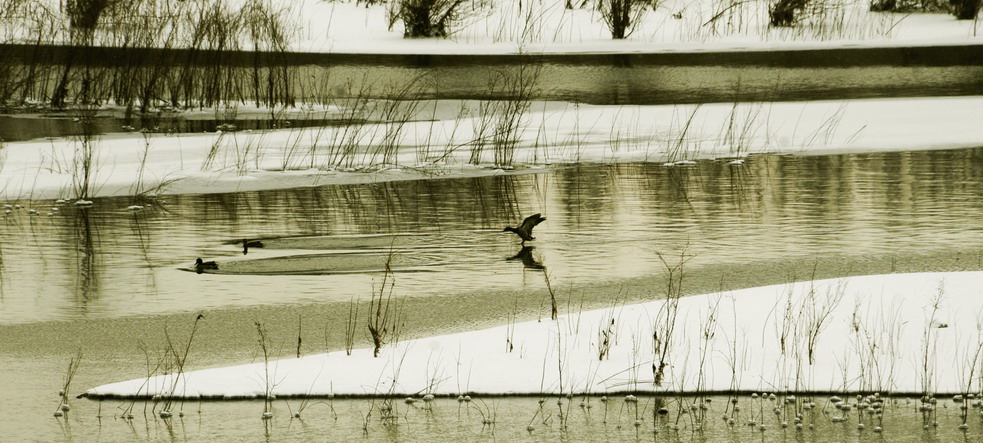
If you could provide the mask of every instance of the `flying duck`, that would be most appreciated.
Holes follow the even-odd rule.
[[[545,218],[540,216],[542,215],[538,213],[527,217],[523,221],[517,228],[509,227],[504,227],[503,232],[509,231],[518,235],[522,240],[522,245],[526,241],[536,240],[532,235],[532,231],[537,225],[545,220]]]
[[[215,261],[210,261],[204,262],[200,257],[196,259],[195,266],[195,272],[199,274],[203,273],[206,270],[217,270],[219,267]]]

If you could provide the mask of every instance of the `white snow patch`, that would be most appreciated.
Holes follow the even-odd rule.
[[[678,321],[671,338],[664,332],[668,304],[663,300],[560,315],[555,321],[545,318],[487,329],[405,341],[383,347],[380,357],[373,358],[371,349],[358,349],[349,356],[342,351],[270,362],[272,394],[279,396],[304,395],[405,395],[601,393],[639,391],[741,390],[746,391],[824,390],[874,390],[900,392],[966,392],[981,335],[979,318],[983,315],[983,271],[877,275],[760,287],[678,299]],[[154,395],[248,397],[265,395],[264,364],[256,363],[119,382],[87,390],[87,395],[150,396]],[[657,330],[659,339],[669,341],[663,384],[654,385],[653,368],[660,360],[653,337]]]
[[[468,118],[406,123],[393,156],[382,155],[386,124],[370,124],[356,129],[364,135],[356,151],[341,157],[335,140],[342,140],[344,128],[298,128],[216,134],[152,135],[146,139],[138,134],[94,139],[90,197],[146,194],[215,193],[426,178],[470,176],[537,171],[542,164],[649,161],[685,165],[695,160],[718,158],[738,159],[757,153],[815,154],[975,147],[983,145],[983,96],[796,102],[652,106],[534,105],[518,134],[514,172],[488,165],[494,158],[494,147],[485,146],[478,166],[470,165],[471,142],[477,138],[476,120]],[[0,199],[61,198],[74,192],[73,185],[82,172],[73,160],[79,140],[61,139],[6,143],[4,163],[0,163]],[[732,118],[743,130],[738,135],[725,133]]]

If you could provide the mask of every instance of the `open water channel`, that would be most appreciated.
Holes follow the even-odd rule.
[[[660,297],[664,284],[659,254],[689,253],[684,291],[690,294],[816,278],[894,272],[983,269],[983,231],[969,221],[983,218],[983,149],[819,156],[758,155],[739,167],[708,159],[693,166],[668,168],[655,164],[588,164],[533,173],[462,179],[441,179],[228,194],[160,196],[139,213],[126,211],[133,198],[100,198],[87,210],[50,201],[9,202],[23,206],[0,220],[0,368],[5,393],[0,409],[5,440],[90,440],[323,439],[431,439],[450,433],[464,439],[553,439],[588,434],[613,439],[654,438],[651,405],[640,435],[626,418],[605,423],[575,407],[565,431],[554,416],[530,435],[525,429],[539,408],[536,399],[483,399],[479,409],[441,399],[432,413],[410,406],[393,428],[369,416],[369,433],[362,430],[368,401],[342,400],[311,405],[309,420],[291,420],[287,403],[277,402],[278,414],[272,423],[259,420],[262,402],[186,404],[186,416],[166,423],[152,414],[128,422],[117,418],[128,403],[73,400],[69,416],[53,418],[69,359],[81,350],[84,361],[69,391],[72,396],[91,386],[145,375],[147,362],[164,350],[165,333],[184,341],[197,314],[203,314],[187,364],[191,369],[254,361],[260,354],[254,322],[266,326],[278,356],[292,356],[300,333],[303,354],[342,348],[351,299],[366,301],[392,252],[396,294],[404,301],[404,339],[503,323],[510,312],[525,320],[541,315],[548,275],[567,311],[605,306],[614,299],[645,300]],[[547,218],[525,250],[501,228],[537,211]],[[733,430],[721,425],[713,436],[685,433],[681,439],[762,439],[760,432]],[[924,436],[933,439],[964,438],[953,420]],[[218,273],[190,272],[195,257],[219,261]],[[494,429],[480,424],[489,407],[499,411]],[[242,252],[242,239],[260,239],[264,247]],[[915,422],[900,418],[889,433]],[[858,431],[852,427],[838,431],[851,440]],[[969,432],[981,432],[977,418]]]
[[[0,221],[0,441],[263,440],[593,440],[818,441],[841,440],[936,441],[979,440],[982,426],[975,414],[963,433],[954,404],[926,423],[909,402],[900,399],[885,416],[883,434],[858,429],[857,420],[832,424],[824,400],[804,431],[782,430],[777,418],[768,418],[766,430],[742,425],[755,410],[751,400],[734,428],[718,420],[728,399],[717,398],[708,409],[715,420],[696,433],[686,415],[677,434],[653,411],[665,403],[677,418],[681,399],[639,398],[638,406],[595,398],[540,402],[535,398],[476,399],[467,405],[445,398],[428,405],[397,403],[398,420],[381,421],[369,400],[312,401],[299,419],[290,419],[300,401],[275,402],[275,418],[261,421],[262,402],[187,403],[182,417],[160,420],[150,403],[133,404],[133,421],[119,418],[130,402],[72,400],[69,414],[54,418],[69,360],[81,351],[83,360],[69,390],[70,396],[104,383],[140,377],[166,346],[166,337],[185,340],[197,314],[202,314],[186,369],[221,366],[260,359],[255,322],[265,325],[277,356],[290,357],[302,337],[302,354],[342,349],[351,301],[366,303],[391,254],[396,294],[403,302],[404,339],[505,323],[507,316],[530,320],[542,314],[547,275],[567,312],[609,305],[612,300],[642,301],[660,297],[664,290],[662,255],[689,255],[683,291],[692,294],[817,278],[894,272],[983,270],[983,231],[971,221],[983,218],[983,149],[804,157],[777,155],[751,156],[742,167],[708,159],[693,166],[668,168],[655,164],[588,164],[523,174],[461,179],[440,179],[226,194],[176,195],[153,199],[103,198],[87,209],[45,200],[0,202],[19,206]],[[603,104],[641,104],[982,94],[980,46],[967,47],[717,54],[542,56],[537,74],[545,99]],[[437,78],[426,98],[497,99],[488,87],[502,69],[528,62],[528,57],[406,56],[298,55],[289,62],[335,93],[354,76],[391,88],[391,79]],[[71,134],[77,127],[64,115],[0,116],[0,137],[12,140]],[[537,211],[547,217],[526,249],[501,228]],[[190,273],[196,257],[219,262],[218,273]],[[223,121],[188,122],[180,131],[210,131]],[[277,122],[235,122],[241,128],[269,128]],[[101,130],[112,133],[127,122],[106,119]],[[244,238],[264,243],[242,254]],[[126,211],[132,203],[146,206],[142,212]],[[365,333],[355,346],[369,344]]]

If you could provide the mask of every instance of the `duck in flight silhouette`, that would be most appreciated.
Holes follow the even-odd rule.
[[[533,229],[546,219],[539,213],[526,217],[518,227],[504,227],[503,232],[509,231],[514,233],[522,239],[522,246],[527,241],[536,240],[532,235]]]
[[[210,261],[204,262],[200,257],[196,259],[195,265],[195,269],[194,267],[196,273],[201,274],[206,270],[215,270],[220,269],[215,261]]]

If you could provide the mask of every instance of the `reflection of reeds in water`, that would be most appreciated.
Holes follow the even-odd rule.
[[[726,166],[728,174],[728,181],[730,193],[733,202],[739,207],[743,206],[743,203],[747,201],[749,194],[752,190],[750,183],[753,179],[753,174],[750,168],[746,166],[735,167]]]
[[[367,234],[418,231],[479,225],[487,228],[515,221],[523,212],[524,190],[533,175],[500,175],[496,176],[454,179],[387,182],[365,185],[344,185],[226,194],[212,194],[196,196],[190,201],[183,201],[189,197],[175,196],[170,198],[169,211],[177,211],[193,228],[204,232],[252,230],[256,223],[264,223],[264,231],[281,235]],[[276,216],[284,208],[290,208],[291,217]],[[243,236],[252,238],[269,234],[244,232]]]
[[[76,304],[84,308],[90,302],[97,298],[99,290],[99,281],[98,232],[90,218],[90,210],[85,208],[79,208],[69,213],[72,219],[74,230],[72,238],[74,255],[73,271],[73,287]]]
[[[689,202],[690,167],[674,167],[672,168],[666,168],[666,183],[670,198],[675,201],[685,202]]]
[[[503,175],[486,178],[473,178],[470,182],[470,189],[476,203],[466,215],[472,219],[480,219],[482,226],[490,226],[499,224],[504,220],[510,221],[520,218],[521,212],[516,189],[517,177],[510,175]]]
[[[0,301],[4,300],[5,288],[5,283],[6,279],[4,276],[5,272],[5,268],[3,256],[3,243],[0,239]]]
[[[579,165],[561,170],[556,172],[553,181],[557,190],[549,194],[555,194],[562,208],[569,218],[571,224],[569,228],[580,228],[585,224],[598,223],[598,216],[607,222],[612,222],[615,215],[618,187],[622,178],[623,171],[632,170],[635,166],[622,164],[618,165],[590,166]],[[653,187],[661,185],[652,183]]]
[[[28,46],[29,57],[20,57],[0,70],[0,99],[43,100],[58,108],[73,103],[113,101],[131,110],[138,105],[142,113],[152,104],[167,103],[172,106],[207,106],[251,99],[262,105],[293,104],[294,69],[288,67],[283,57],[293,36],[289,26],[289,9],[278,9],[263,0],[250,0],[241,5],[226,1],[196,0],[138,0],[123,2],[81,0],[69,2],[64,10],[53,10],[44,2],[28,0],[7,0],[0,9],[0,27],[16,30],[8,38]],[[253,50],[249,55],[233,54],[244,50]],[[64,49],[50,47],[67,43]]]
[[[146,265],[148,281],[148,289],[156,292],[157,286],[155,270],[155,263],[150,254],[151,248],[151,230],[147,228],[144,216],[145,212],[132,212],[130,222],[131,232],[136,235],[137,241],[137,245]]]

